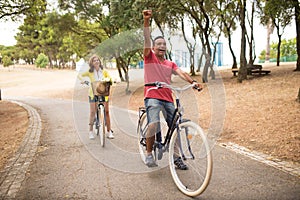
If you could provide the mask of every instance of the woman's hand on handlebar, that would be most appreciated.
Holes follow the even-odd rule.
[[[81,81],[81,84],[84,84],[89,85],[89,82],[87,81]]]

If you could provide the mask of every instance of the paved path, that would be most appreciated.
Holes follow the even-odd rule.
[[[162,163],[157,170],[151,171],[143,165],[138,156],[135,135],[135,126],[136,118],[135,114],[117,106],[112,107],[112,123],[116,138],[112,140],[107,140],[107,145],[104,150],[94,141],[88,140],[86,130],[88,111],[88,104],[75,96],[74,101],[68,100],[33,98],[14,98],[20,102],[24,102],[38,112],[43,125],[35,156],[28,154],[30,165],[26,161],[22,163],[26,170],[26,175],[21,177],[22,181],[15,181],[4,193],[1,188],[1,199],[113,199],[190,199],[177,190],[167,167]],[[213,158],[214,166],[212,178],[209,186],[205,192],[196,199],[299,199],[300,193],[300,181],[298,177],[217,145],[213,150]],[[122,98],[124,105],[129,101],[125,94]],[[39,121],[38,117],[33,120]]]

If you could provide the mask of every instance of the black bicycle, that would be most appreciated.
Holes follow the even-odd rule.
[[[175,110],[173,115],[172,124],[167,129],[165,134],[161,127],[161,132],[156,133],[155,142],[153,148],[153,152],[155,159],[155,161],[160,160],[165,152],[169,152],[169,165],[173,180],[181,192],[189,196],[195,197],[201,194],[205,190],[209,183],[212,172],[212,157],[208,141],[206,135],[200,126],[190,120],[183,118],[183,108],[180,104],[179,94],[184,91],[196,86],[193,84],[188,85],[181,88],[172,86],[166,83],[160,82],[151,83],[145,84],[145,86],[155,86],[148,89],[150,90],[163,88],[168,88],[172,90],[176,100]],[[140,106],[139,111],[138,127],[137,129],[139,150],[142,161],[145,162],[146,154],[146,136],[148,128],[146,109]],[[188,170],[182,170],[176,169],[176,166],[174,162],[174,158],[178,157],[181,156],[188,167]]]

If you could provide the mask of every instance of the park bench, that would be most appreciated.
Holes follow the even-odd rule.
[[[256,74],[263,75],[265,74],[266,75],[270,73],[272,71],[268,70],[264,70],[262,69],[262,65],[252,64],[247,64],[247,75],[252,75]],[[234,76],[237,76],[239,69],[232,69],[232,72]]]

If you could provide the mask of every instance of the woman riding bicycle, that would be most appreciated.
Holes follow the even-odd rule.
[[[94,55],[90,58],[89,63],[89,70],[85,72],[79,74],[78,77],[82,82],[83,84],[84,80],[84,77],[88,77],[90,82],[91,83],[95,81],[99,81],[108,80],[111,82],[111,78],[107,70],[103,69],[100,59],[97,55]],[[89,121],[89,137],[90,139],[94,139],[93,126],[94,123],[97,106],[97,98],[94,94],[92,88],[92,84],[90,84],[89,93],[90,112]],[[105,102],[103,103],[105,107],[107,134],[108,139],[113,139],[114,137],[113,133],[111,129],[111,125],[110,120],[108,96],[105,96]]]
[[[188,74],[184,72],[173,62],[169,61],[165,59],[166,47],[166,43],[165,39],[161,36],[156,37],[153,41],[151,49],[150,26],[150,19],[152,15],[152,10],[143,10],[144,26],[144,82],[147,83],[159,81],[160,82],[164,82],[170,84],[172,74],[174,73],[180,76],[184,80],[192,84],[195,82]],[[172,124],[171,123],[172,117],[175,109],[172,96],[172,91],[167,88],[162,88],[158,90],[149,90],[150,86],[145,86],[144,91],[145,105],[147,113],[147,117],[149,125],[146,141],[147,156],[145,162],[148,167],[152,167],[157,166],[154,160],[152,153],[153,146],[155,139],[155,135],[158,130],[159,117],[159,113],[162,109],[166,114],[166,120],[168,125]],[[175,163],[178,168],[184,170],[188,167],[185,165],[180,157],[174,159]],[[197,88],[202,88],[201,84],[196,84]]]

